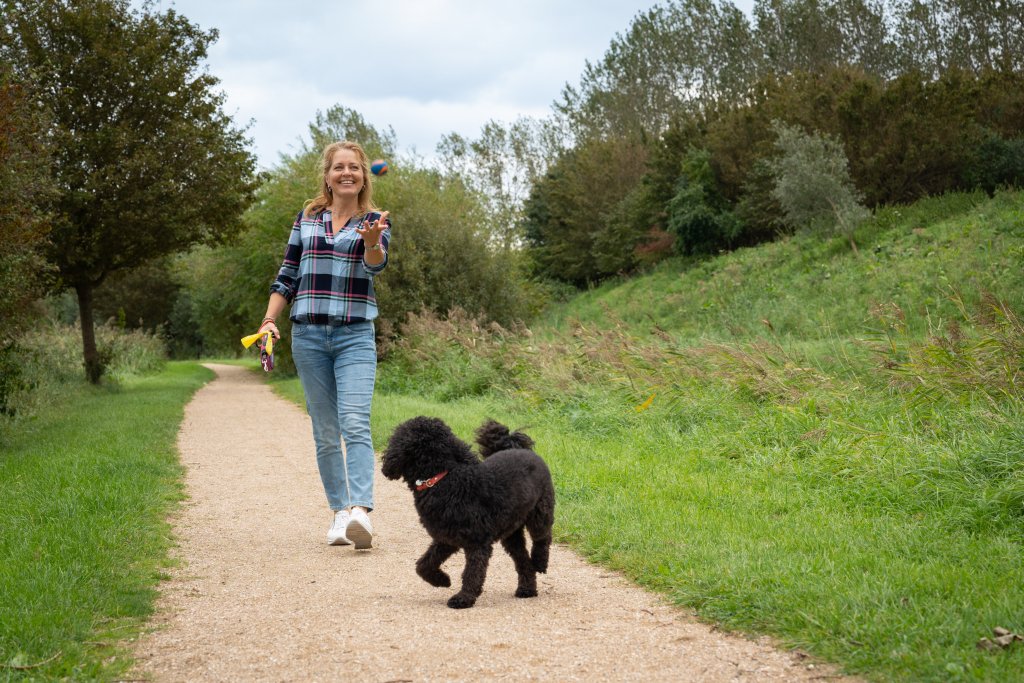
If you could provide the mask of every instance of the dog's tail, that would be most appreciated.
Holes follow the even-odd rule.
[[[485,458],[498,451],[513,449],[529,449],[533,447],[534,443],[530,437],[521,431],[512,432],[505,426],[493,420],[487,420],[476,432],[476,441],[480,448],[481,455]]]

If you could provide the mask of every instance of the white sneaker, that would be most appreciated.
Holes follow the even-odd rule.
[[[346,529],[350,520],[350,512],[346,510],[335,511],[334,519],[327,535],[327,543],[330,545],[348,545],[352,543],[346,535]]]
[[[345,532],[345,536],[353,543],[356,549],[367,549],[371,547],[373,531],[368,515],[361,508],[353,508]]]

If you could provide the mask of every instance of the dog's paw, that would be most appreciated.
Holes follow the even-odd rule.
[[[476,599],[475,597],[468,596],[462,593],[458,593],[450,598],[447,602],[447,606],[454,609],[463,609],[472,607],[475,603]]]
[[[416,572],[424,581],[433,586],[446,588],[451,586],[450,576],[438,567],[424,562],[422,560],[416,564]]]
[[[451,586],[451,580],[448,574],[443,571],[438,570],[433,572],[418,572],[422,579],[432,586],[437,587],[447,588]]]
[[[516,598],[528,598],[535,597],[539,594],[536,588],[525,588],[521,587],[516,590],[515,595]]]

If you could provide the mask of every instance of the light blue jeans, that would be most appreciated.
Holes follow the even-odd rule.
[[[291,349],[306,400],[307,411],[311,418],[318,467],[330,509],[341,510],[354,505],[373,509],[373,482],[375,462],[370,429],[370,409],[375,380],[376,354],[373,322],[361,322],[342,326],[293,324]],[[340,447],[344,438],[345,458]]]

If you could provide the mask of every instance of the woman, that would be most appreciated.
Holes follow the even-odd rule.
[[[326,539],[330,545],[354,544],[357,549],[371,548],[373,531],[368,514],[373,508],[374,453],[370,430],[370,407],[375,379],[376,353],[373,322],[378,312],[372,279],[387,266],[391,224],[386,211],[381,214],[373,204],[368,158],[360,146],[352,141],[331,143],[323,152],[320,195],[308,203],[293,224],[281,269],[271,287],[270,300],[260,330],[270,329],[277,340],[281,337],[275,322],[287,304],[291,303],[292,353],[304,392],[316,447],[317,463],[328,502],[335,515]]]

